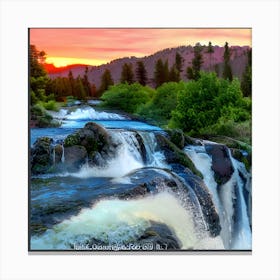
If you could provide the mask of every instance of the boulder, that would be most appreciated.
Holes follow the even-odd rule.
[[[111,158],[116,154],[118,143],[115,143],[109,133],[101,126],[93,122],[88,122],[84,127],[73,134],[67,136],[64,142],[64,146],[66,147],[79,146],[84,147],[87,153],[88,159],[89,164],[92,165],[103,166],[107,160]]]
[[[186,181],[189,185],[194,191],[201,207],[202,212],[206,223],[207,224],[210,235],[214,237],[219,235],[221,230],[220,219],[216,208],[213,202],[211,194],[210,194],[208,189],[201,178],[198,177],[191,174],[188,174]]]
[[[215,144],[205,144],[205,149],[208,154],[212,157],[212,170],[214,171],[215,179],[218,185],[220,185],[224,184],[230,179],[232,174],[233,174],[234,170],[230,157],[229,151],[227,147],[225,145]]]
[[[57,164],[61,162],[63,152],[63,148],[61,144],[57,144],[54,148],[55,154],[55,162],[53,163]]]
[[[86,147],[75,145],[73,146],[64,148],[65,164],[67,170],[71,172],[74,172],[78,170],[81,166],[81,165],[85,163],[87,158],[87,152],[85,148]]]
[[[195,166],[191,160],[184,151],[181,150],[174,144],[161,134],[156,134],[156,136],[157,142],[160,148],[163,152],[165,156],[167,164],[174,164],[178,163],[188,168],[196,175],[202,178],[202,174],[197,170]]]
[[[174,232],[165,224],[151,221],[151,226],[147,228],[137,241],[138,244],[138,242],[143,245],[141,246],[146,246],[152,244],[153,246],[152,245],[153,250],[179,250],[182,246],[181,242],[180,241]]]
[[[165,131],[168,133],[168,134],[170,141],[176,145],[179,149],[183,149],[185,145],[185,136],[182,130],[180,129],[169,129]]]
[[[31,170],[33,174],[37,174],[44,173],[48,171],[52,165],[52,157],[51,152],[52,150],[51,145],[53,141],[51,138],[47,137],[42,137],[37,139],[33,146],[31,150]]]

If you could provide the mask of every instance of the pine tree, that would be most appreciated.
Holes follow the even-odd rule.
[[[207,52],[209,55],[209,62],[210,60],[209,70],[211,70],[212,66],[212,53],[214,53],[214,50],[211,42],[209,41],[208,47],[207,48]]]
[[[166,60],[164,64],[162,60],[163,59],[158,59],[155,66],[154,76],[155,84],[156,82],[156,87],[158,87],[164,83],[169,81],[169,76],[168,61]]]
[[[186,71],[186,75],[188,79],[191,79],[198,80],[200,76],[200,72],[201,66],[203,63],[203,58],[201,53],[202,51],[202,46],[198,43],[197,43],[194,48],[194,57],[192,60],[192,67],[187,67]]]
[[[179,82],[180,80],[180,74],[177,68],[176,64],[172,66],[169,73],[169,81],[175,82]]]
[[[251,49],[247,51],[247,55],[248,61],[244,72],[242,76],[241,85],[241,89],[243,93],[243,96],[250,97],[252,96],[252,49]]]
[[[193,80],[194,79],[194,75],[193,68],[191,67],[187,67],[186,72],[186,76],[189,80]]]
[[[198,80],[200,76],[200,72],[201,66],[203,63],[203,58],[201,53],[202,51],[202,46],[198,43],[197,43],[194,48],[194,59],[192,60],[192,64],[194,80]]]
[[[98,92],[99,94],[99,96],[105,91],[109,88],[109,86],[114,84],[113,80],[111,76],[111,73],[109,69],[106,69],[103,74],[101,78],[101,84]]]
[[[90,83],[88,79],[88,67],[86,66],[83,78],[82,80],[84,88],[86,95],[86,96],[90,96],[91,92],[91,87]]]
[[[141,85],[145,86],[147,82],[147,72],[144,65],[143,61],[139,61],[137,62],[136,75],[137,80]]]
[[[134,81],[134,76],[132,66],[132,64],[128,64],[126,63],[122,66],[121,79],[121,83],[125,83],[132,84]]]
[[[76,94],[74,93],[75,87],[75,83],[72,71],[70,70],[68,74],[68,78],[70,86],[70,90],[69,95],[75,96],[74,95]]]
[[[228,42],[226,42],[224,48],[224,63],[223,78],[225,79],[229,79],[227,80],[232,81],[233,78],[232,71],[230,64],[230,50],[228,46]]]
[[[182,56],[177,52],[176,51],[175,63],[177,71],[178,69],[179,75],[183,70],[183,66],[184,60]]]

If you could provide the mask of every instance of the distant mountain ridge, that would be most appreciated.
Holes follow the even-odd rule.
[[[66,77],[71,69],[74,77],[83,76],[85,71],[85,68],[88,67],[88,78],[90,82],[95,84],[97,88],[100,86],[101,77],[105,69],[109,69],[111,73],[114,83],[118,83],[120,80],[123,63],[132,63],[135,75],[136,65],[137,61],[143,61],[144,64],[147,71],[148,81],[148,85],[154,86],[154,68],[157,60],[161,58],[164,62],[167,58],[170,69],[175,62],[176,51],[184,58],[183,70],[181,73],[181,77],[183,80],[187,80],[186,75],[186,68],[192,64],[192,60],[194,56],[194,48],[191,46],[180,46],[175,48],[168,48],[157,52],[151,55],[139,58],[135,57],[135,56],[119,58],[105,64],[99,66],[81,65],[80,64],[72,65],[60,68],[53,68],[49,67],[47,70],[51,78],[60,77]],[[211,54],[211,60],[210,58],[210,54],[207,53],[207,47],[204,47],[202,52],[203,58],[203,63],[201,69],[205,71],[216,71],[221,77],[223,69],[223,61],[224,47],[217,46],[213,46],[214,53]],[[241,78],[247,63],[247,51],[251,48],[248,46],[231,46],[230,49],[231,55],[230,59],[233,75]]]

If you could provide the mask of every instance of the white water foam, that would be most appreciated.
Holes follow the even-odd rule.
[[[193,162],[198,170],[203,174],[204,181],[209,190],[212,195],[215,206],[219,215],[222,229],[220,234],[226,249],[251,249],[251,232],[247,212],[246,205],[242,191],[242,186],[244,185],[238,173],[238,167],[240,170],[243,166],[243,174],[246,170],[244,164],[239,162],[230,156],[234,168],[234,172],[229,180],[224,184],[219,187],[219,194],[217,188],[217,184],[214,178],[214,173],[211,167],[212,165],[212,159],[206,152],[204,146],[188,146],[184,149]],[[239,198],[241,199],[240,206],[241,216],[236,219],[240,219],[239,224],[240,224],[238,233],[234,233],[234,224],[233,217],[235,213],[233,202],[237,199],[235,193],[236,187],[239,194]],[[245,178],[248,174],[244,174]]]
[[[143,139],[145,146],[147,150],[147,154],[150,159],[148,163],[145,165],[143,161],[138,140],[136,138],[136,133],[129,131],[117,131],[111,134],[115,141],[120,143],[116,156],[107,161],[106,166],[99,167],[97,166],[90,166],[87,164],[83,165],[79,171],[74,173],[64,173],[60,176],[72,176],[80,178],[101,177],[115,178],[115,182],[123,182],[130,183],[126,180],[121,178],[125,175],[137,169],[147,166],[152,167],[168,168],[168,165],[166,164],[164,155],[160,151],[156,151],[154,147],[152,147],[156,145],[154,134],[150,132],[144,132],[140,135],[146,135]],[[149,139],[149,144],[147,144],[147,139]]]
[[[79,108],[72,112],[68,113],[65,117],[66,119],[71,120],[123,120],[127,119],[125,117],[115,113],[99,112],[90,107],[86,107],[84,108]]]
[[[234,237],[232,248],[235,249],[239,250],[250,249],[252,248],[252,236],[249,219],[247,209],[246,203],[243,194],[243,189],[245,186],[239,174],[238,175],[238,171],[242,172],[244,176],[248,178],[248,174],[244,165],[244,164],[231,157],[232,162],[234,167],[234,172],[233,177],[235,177],[237,182],[237,189],[238,195],[240,199],[239,204],[240,202],[240,214],[238,218],[238,221],[239,225]]]
[[[140,199],[131,200],[125,201],[116,199],[102,200],[89,209],[84,209],[77,215],[56,225],[40,236],[31,238],[31,249],[70,249],[70,244],[87,242],[91,238],[95,238],[104,242],[115,243],[131,242],[141,236],[146,228],[150,226],[149,221],[153,221],[163,223],[173,230],[180,241],[182,245],[182,249],[223,249],[222,243],[219,237],[213,238],[207,237],[201,240],[197,236],[196,230],[192,218],[192,214],[187,211],[181,204],[179,200],[169,192],[164,191],[158,194]]]

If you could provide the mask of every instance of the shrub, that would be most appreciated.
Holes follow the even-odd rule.
[[[154,90],[148,87],[140,85],[139,83],[135,83],[130,85],[126,83],[120,84],[110,87],[107,91],[105,91],[101,98],[104,101],[102,105],[108,107],[118,109],[125,111],[129,113],[134,113],[137,111],[138,107],[148,102],[154,94]]]

